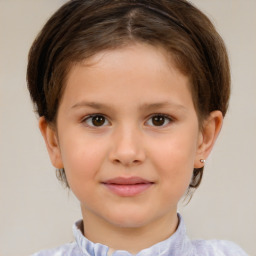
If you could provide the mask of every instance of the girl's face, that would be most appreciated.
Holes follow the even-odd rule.
[[[69,186],[81,203],[82,213],[88,223],[92,223],[97,220],[102,225],[121,227],[145,227],[164,219],[176,216],[177,205],[179,200],[186,191],[189,185],[194,167],[203,167],[199,160],[204,157],[200,149],[203,142],[203,135],[200,131],[197,116],[190,91],[188,78],[178,71],[164,50],[144,44],[136,44],[119,49],[101,52],[89,59],[72,67],[68,75],[64,94],[58,110],[57,123],[57,134],[49,128],[48,135],[51,146],[47,146],[53,163],[58,169],[64,166]]]

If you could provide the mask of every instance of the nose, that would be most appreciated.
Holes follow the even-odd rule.
[[[113,136],[111,151],[109,155],[110,159],[110,161],[114,163],[115,164],[121,164],[125,166],[131,166],[138,165],[144,162],[146,157],[145,153],[145,149],[143,147],[142,137],[138,130],[139,129],[124,127],[126,128],[122,128],[115,132]]]

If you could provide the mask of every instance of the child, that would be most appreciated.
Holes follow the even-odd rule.
[[[27,77],[29,90],[39,116],[39,126],[47,147],[52,164],[57,170],[58,177],[71,189],[80,202],[83,219],[75,223],[73,230],[76,242],[64,245],[56,249],[40,252],[34,255],[53,255],[78,256],[83,255],[107,256],[145,255],[180,256],[247,255],[238,246],[230,242],[213,240],[208,241],[198,240],[192,241],[186,236],[184,223],[181,216],[177,213],[177,204],[185,193],[191,196],[194,189],[198,187],[201,181],[205,162],[221,129],[223,118],[227,110],[230,88],[230,76],[228,59],[224,43],[207,17],[188,2],[184,0],[118,0],[73,0],[61,7],[48,21],[30,49]]]

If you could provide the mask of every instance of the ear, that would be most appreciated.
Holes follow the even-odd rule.
[[[40,117],[39,122],[39,128],[44,139],[52,164],[55,168],[59,169],[63,168],[63,163],[62,161],[60,149],[58,141],[57,134],[54,128],[46,121],[44,117]]]
[[[204,162],[199,161],[201,160],[205,160],[209,155],[212,149],[220,131],[222,126],[223,120],[223,116],[221,111],[212,111],[209,116],[203,123],[198,142],[197,154],[195,159],[194,168],[200,168],[204,166]]]

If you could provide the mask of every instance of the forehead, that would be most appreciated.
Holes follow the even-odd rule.
[[[152,102],[167,101],[171,99],[178,101],[185,98],[187,102],[192,102],[192,97],[190,91],[189,78],[180,72],[176,67],[171,57],[166,51],[161,48],[143,44],[135,44],[129,46],[113,50],[103,51],[82,62],[72,66],[67,76],[65,91],[63,97],[63,101],[68,101],[73,105],[80,101],[92,97],[91,101],[111,101],[112,104],[132,103],[141,102],[147,103]]]

